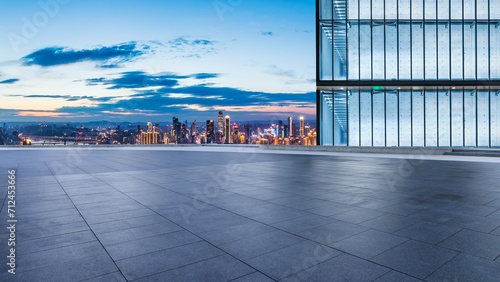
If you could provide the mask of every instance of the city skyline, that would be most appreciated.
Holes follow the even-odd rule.
[[[293,115],[303,115],[310,119],[315,116],[314,2],[302,0],[286,1],[203,1],[195,0],[178,2],[164,1],[108,1],[104,3],[93,1],[82,2],[57,0],[28,1],[5,3],[0,14],[2,18],[0,46],[4,51],[0,56],[0,121],[96,121],[100,120],[142,122],[150,120],[165,120],[181,115],[200,120],[211,119],[217,111],[222,110],[241,120],[276,119]]]

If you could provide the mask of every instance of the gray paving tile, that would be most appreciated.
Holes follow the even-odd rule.
[[[83,243],[92,242],[97,240],[93,233],[89,230],[84,230],[86,231],[81,231],[53,236],[30,240],[23,240],[21,245],[20,243],[15,251],[21,254],[25,254],[38,252],[46,250],[55,249],[67,246],[75,245]]]
[[[298,235],[323,244],[330,245],[338,241],[348,238],[352,236],[368,230],[369,228],[362,226],[349,223],[341,221],[338,221],[333,223],[315,228],[302,232],[298,233]]]
[[[386,214],[388,215],[383,215],[379,217],[360,223],[360,225],[368,227],[389,233],[393,233],[404,228],[419,222],[419,220],[414,218],[401,216],[400,215]]]
[[[500,219],[487,217],[482,217],[467,215],[462,215],[446,223],[455,226],[481,232],[488,233],[494,230],[500,226]]]
[[[496,259],[500,254],[500,236],[492,235],[469,230],[464,229],[453,236],[444,241],[439,244],[439,246],[446,247],[453,250],[477,256],[492,260]]]
[[[500,276],[500,263],[465,254],[460,254],[435,272],[426,279],[428,281],[497,281]]]
[[[423,279],[434,272],[458,254],[457,252],[437,246],[410,240],[398,246],[371,259],[372,261],[391,268],[406,274]]]
[[[424,281],[401,273],[396,271],[392,271],[388,273],[375,280],[375,282],[411,282]]]
[[[334,222],[338,220],[330,218],[311,214],[305,216],[283,221],[277,223],[271,224],[272,226],[282,230],[296,234],[317,227],[329,224]]]
[[[118,231],[133,228],[143,227],[145,226],[159,224],[166,224],[170,226],[171,222],[160,215],[154,214],[148,216],[138,217],[110,222],[99,223],[95,224],[91,224],[92,230],[97,234]]]
[[[146,238],[162,234],[169,233],[182,230],[182,228],[170,222],[164,223],[151,225],[110,232],[98,234],[96,234],[99,239],[103,245],[107,247],[111,245],[139,239]]]
[[[341,213],[346,212],[355,208],[354,206],[341,204],[340,203],[330,202],[330,204],[317,207],[309,209],[306,209],[306,211],[316,214],[326,216],[330,216]]]
[[[320,264],[285,278],[281,281],[293,282],[298,281],[319,281],[317,282],[326,281],[372,281],[380,277],[390,271],[390,269],[384,267],[355,257],[347,254],[343,254]]]
[[[449,226],[431,222],[423,221],[416,224],[403,229],[393,234],[397,235],[428,243],[431,244],[436,244],[448,238],[462,229],[454,226]]]
[[[256,272],[231,280],[231,282],[270,282],[274,281],[274,280],[270,278],[259,272]]]
[[[444,223],[449,222],[454,219],[455,219],[461,215],[461,214],[454,212],[437,209],[432,208],[428,208],[428,209],[409,215],[412,217],[419,218],[417,219],[428,221],[439,223]]]
[[[305,240],[301,238],[282,231],[276,231],[267,233],[221,245],[219,247],[228,253],[242,260],[245,260],[289,246],[303,241]]]
[[[164,250],[118,261],[116,262],[118,266],[127,279],[128,280],[133,280],[156,274],[197,262],[222,255],[224,253],[218,249],[204,242],[199,242],[191,244]]]
[[[361,233],[340,241],[331,244],[331,246],[335,248],[343,251],[353,255],[368,259],[380,254],[408,240],[408,239],[383,232],[375,230],[368,230],[368,231]]]
[[[305,241],[261,256],[256,257],[245,261],[247,263],[273,279],[279,280],[290,275],[307,269],[341,254],[341,252],[320,244],[309,241]]]
[[[235,259],[227,255],[223,255],[179,268],[143,278],[136,281],[157,281],[161,282],[166,281],[204,281],[211,282],[228,281],[250,273],[254,272],[254,269]]]
[[[362,222],[376,218],[385,214],[385,213],[378,211],[369,209],[361,208],[355,208],[355,209],[347,211],[347,212],[337,214],[330,216],[333,218],[344,221],[357,224]]]
[[[115,260],[121,260],[127,258],[154,252],[179,246],[193,243],[203,240],[198,237],[186,231],[182,230],[182,231],[173,232],[145,238],[107,246],[106,249],[110,255]]]
[[[84,281],[87,282],[125,282],[127,281],[120,272],[113,272],[113,273],[102,275],[97,277],[89,278],[91,279],[82,280],[82,282]]]
[[[207,232],[196,234],[209,242],[215,245],[219,245],[232,242],[243,239],[270,232],[276,231],[278,230],[274,228],[257,222],[250,222],[250,223],[228,227],[214,231]]]
[[[21,240],[30,240],[59,235],[89,230],[88,225],[83,221],[79,221],[81,222],[77,222],[52,226],[48,226],[26,230],[22,229],[18,229],[17,234]]]

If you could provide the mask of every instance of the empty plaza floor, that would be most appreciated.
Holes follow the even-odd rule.
[[[240,149],[234,147],[190,148],[93,148],[0,149],[0,185],[3,199],[0,215],[0,281],[422,281],[500,281],[500,159],[447,156],[300,153],[265,151],[254,148]],[[7,258],[11,251],[7,244],[10,236],[7,192],[8,170],[16,170],[15,219],[15,275],[10,274]]]

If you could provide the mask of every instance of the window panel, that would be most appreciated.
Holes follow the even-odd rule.
[[[490,61],[492,62],[490,65],[490,72],[491,78],[489,79],[500,79],[500,26],[500,22],[496,23],[491,23],[490,26]]]
[[[412,20],[422,20],[423,18],[423,11],[424,9],[423,0],[411,0],[411,12]]]
[[[488,18],[488,1],[490,0],[476,0],[477,4],[477,18],[478,20],[481,19],[487,20]],[[497,0],[492,0],[496,3],[498,3]]]
[[[325,20],[333,19],[332,18],[332,0],[320,0],[320,19]]]
[[[412,120],[413,132],[413,147],[420,147],[424,146],[424,91],[412,91],[412,114],[413,122]]]
[[[438,143],[438,118],[437,91],[427,90],[425,93],[425,130],[426,134],[425,135],[426,143],[425,143],[427,147],[437,147]]]
[[[499,6],[497,0],[490,0],[490,19],[494,19],[499,20],[500,18],[500,4]]]
[[[359,146],[360,144],[359,133],[360,135],[359,128],[360,117],[359,115],[360,111],[359,104],[359,90],[350,90],[348,98],[348,113],[349,119],[348,117],[349,131],[349,146]]]
[[[411,12],[410,5],[410,0],[399,0],[399,19],[410,19],[410,10]]]
[[[339,146],[347,146],[347,102],[346,91],[335,91],[334,94],[334,145]]]
[[[385,129],[386,131],[385,124],[385,91],[373,91],[373,146],[385,146]]]
[[[410,37],[410,22],[401,22],[399,25],[399,80],[407,80],[411,79],[411,59],[410,46],[411,42]]]
[[[464,94],[465,110],[465,147],[476,147],[476,95],[477,95],[476,91],[465,90]]]
[[[490,96],[490,104],[491,110],[490,108],[491,128],[491,146],[494,147],[500,147],[500,90],[496,91],[491,91]]]
[[[384,19],[384,9],[385,11],[384,4],[384,0],[372,0],[372,19]]]
[[[424,77],[424,68],[423,70],[424,58],[423,45],[424,41],[423,28],[423,22],[412,22],[412,80],[422,80]]]
[[[347,4],[348,14],[347,12],[348,18],[349,19],[358,19],[359,11],[358,0],[348,0]]]
[[[478,142],[477,147],[489,147],[489,139],[490,135],[489,126],[489,90],[481,90],[477,92],[477,126]]]
[[[332,91],[321,91],[321,107],[320,111],[321,121],[320,138],[321,144],[326,146],[333,145],[333,106],[332,102],[333,102]]]
[[[384,70],[385,72],[384,57],[384,21],[379,22],[375,21],[373,23],[372,30],[373,34],[372,38],[373,42],[373,80],[385,80]]]
[[[437,53],[436,30],[436,23],[426,23],[425,26],[425,80],[433,80],[437,79]]]
[[[371,19],[371,0],[359,0],[360,10],[360,19],[367,20]]]
[[[320,80],[332,80],[333,63],[332,58],[333,53],[332,38],[332,26],[331,22],[322,22],[320,23],[322,34],[320,40]]]
[[[425,4],[425,19],[427,20],[432,19],[436,19],[436,10],[437,0],[424,0]]]
[[[396,80],[397,78],[398,64],[397,59],[398,61],[397,44],[397,28],[395,20],[394,22],[386,22],[385,28],[386,38],[385,42],[386,46],[386,80]]]
[[[463,0],[464,10],[464,19],[475,19],[475,1],[478,1],[476,0]]]
[[[371,91],[360,91],[361,113],[361,120],[360,124],[361,130],[361,146],[372,146],[372,110],[371,95]]]
[[[357,21],[351,21],[348,25],[348,31],[347,29],[348,35],[348,73],[349,71],[348,78],[350,80],[359,80],[359,26]]]
[[[489,45],[488,32],[488,22],[481,22],[477,24],[477,79],[482,79],[489,80],[489,57],[488,50]]]
[[[475,22],[465,22],[464,25],[464,75],[465,79],[473,80],[476,79],[476,39]]]
[[[448,22],[444,23],[439,23],[438,26],[438,78],[445,80],[450,79],[450,32],[449,23]]]
[[[463,90],[452,90],[451,103],[452,101],[452,147],[463,147],[464,145],[463,140],[464,142],[464,131],[463,124],[464,126],[463,113]]]
[[[397,1],[399,0],[385,0],[385,18],[388,19],[397,19]]]
[[[437,18],[441,20],[448,20],[450,16],[450,0],[437,0],[438,10],[438,16]]]
[[[410,147],[412,144],[412,121],[411,123],[412,115],[412,106],[411,91],[399,91],[399,117],[400,147]]]
[[[398,95],[397,91],[386,91],[386,142],[388,147],[394,147],[398,146]]]
[[[452,37],[451,44],[451,68],[452,66],[451,77],[453,79],[463,79],[463,52],[462,35],[463,29],[462,31],[463,25],[460,23],[452,23],[451,36]]]
[[[438,126],[439,130],[439,147],[449,147],[451,143],[450,142],[451,127],[450,98],[450,91],[438,91],[438,110],[439,122]]]
[[[464,0],[451,0],[451,18],[454,19],[462,20],[462,1]]]
[[[371,63],[372,59],[371,54],[372,54],[371,49],[372,42],[371,41],[371,23],[368,21],[360,22],[360,62],[363,62],[360,66],[360,78],[364,80],[371,80],[371,75],[372,71],[371,70],[372,66]]]
[[[334,60],[333,64],[334,72],[334,80],[346,80],[347,71],[346,68],[346,56],[347,52],[346,35],[346,21],[334,21]]]

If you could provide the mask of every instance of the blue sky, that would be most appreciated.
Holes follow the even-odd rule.
[[[2,1],[0,15],[0,121],[82,121],[99,120],[122,121],[169,121],[175,115],[181,119],[198,120],[215,119],[219,110],[231,115],[233,120],[269,120],[301,115],[314,119],[315,107],[315,32],[315,1],[309,0],[209,0],[157,1],[109,0],[105,1],[51,0],[20,0],[16,1]]]

